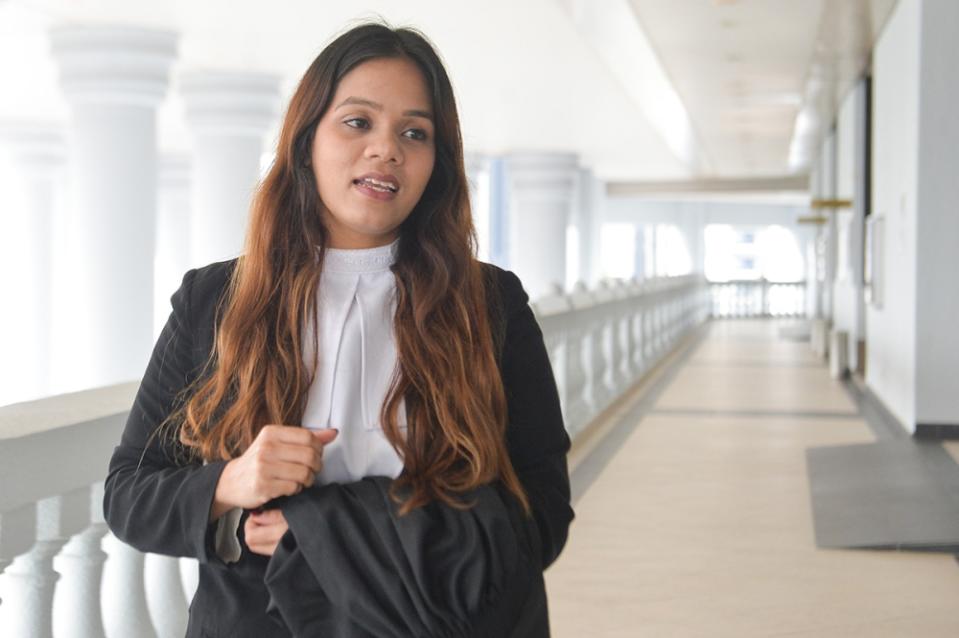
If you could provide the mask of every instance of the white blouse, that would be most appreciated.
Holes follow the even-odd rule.
[[[368,249],[327,249],[317,293],[317,318],[319,333],[319,364],[316,375],[310,387],[302,425],[310,429],[339,428],[339,435],[324,448],[322,470],[317,476],[317,484],[354,481],[372,475],[395,477],[402,471],[403,463],[384,435],[380,420],[380,412],[397,365],[397,358],[393,327],[395,308],[395,277],[390,269],[398,246],[398,239],[389,245]],[[307,325],[303,342],[304,360],[309,370],[313,362],[313,326]],[[401,402],[398,417],[401,432],[406,426],[405,404]]]
[[[381,426],[380,413],[397,361],[393,325],[396,304],[394,275],[390,269],[398,247],[398,239],[388,245],[369,249],[327,249],[316,297],[317,322],[319,333],[319,364],[308,394],[302,425],[310,429],[337,428],[340,434],[324,448],[322,470],[316,475],[316,485],[353,481],[372,475],[397,477],[403,468],[402,460],[386,439]],[[237,531],[242,510],[234,507],[218,519],[215,534],[215,551],[226,563],[237,562],[241,554]],[[304,363],[312,370],[314,347],[313,326],[308,322],[303,339]],[[405,404],[401,402],[397,418],[402,433],[406,431]]]

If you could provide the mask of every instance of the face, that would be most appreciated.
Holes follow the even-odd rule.
[[[321,214],[328,232],[329,248],[367,248],[389,244],[398,236],[398,228],[418,202],[432,173],[435,157],[434,134],[431,101],[423,76],[414,63],[405,59],[380,58],[364,62],[353,69],[341,79],[329,107],[318,123],[313,142],[311,160],[321,202]]]

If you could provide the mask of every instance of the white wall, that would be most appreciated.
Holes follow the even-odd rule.
[[[922,5],[921,28],[919,127],[919,159],[916,239],[919,247],[916,274],[916,422],[923,424],[959,424],[959,329],[955,323],[959,314],[959,284],[955,281],[959,268],[959,120],[955,111],[959,98],[959,77],[956,72],[955,35],[959,27],[959,3],[952,0],[925,0]]]
[[[882,307],[866,306],[867,353],[866,383],[895,416],[910,430],[914,428],[916,371],[916,296],[918,155],[920,4],[914,0],[903,0],[894,10],[874,50],[872,178],[872,214],[885,218],[885,261],[882,267],[884,282]]]
[[[847,332],[849,336],[847,355],[850,369],[856,369],[858,361],[857,341],[865,339],[865,330],[862,281],[863,273],[863,219],[865,211],[864,172],[864,149],[866,85],[862,80],[850,92],[841,104],[836,126],[836,198],[854,201],[852,208],[840,208],[835,212],[836,224],[836,275],[833,285],[833,329]]]

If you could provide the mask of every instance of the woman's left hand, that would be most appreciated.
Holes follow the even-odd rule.
[[[288,524],[280,509],[271,509],[269,510],[259,510],[251,512],[244,525],[245,541],[250,550],[254,553],[266,556],[272,556],[280,539],[288,529]]]

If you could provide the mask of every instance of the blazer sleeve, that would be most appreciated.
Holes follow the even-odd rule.
[[[529,298],[517,276],[509,271],[500,271],[502,303],[506,326],[502,350],[501,370],[508,407],[507,444],[513,466],[527,494],[541,545],[542,569],[546,568],[557,558],[567,539],[569,525],[574,518],[566,456],[570,448],[570,440],[564,425],[557,388],[541,330],[528,303]]]
[[[214,526],[208,521],[216,485],[227,461],[218,461],[205,464],[177,459],[179,444],[171,439],[170,430],[159,436],[156,429],[178,405],[179,395],[197,376],[198,368],[194,361],[194,328],[191,322],[191,296],[197,270],[190,270],[185,274],[181,285],[171,298],[172,312],[156,343],[127,420],[120,443],[114,450],[105,482],[104,515],[108,525],[117,538],[141,551],[196,558],[201,562],[217,559],[214,550]]]

